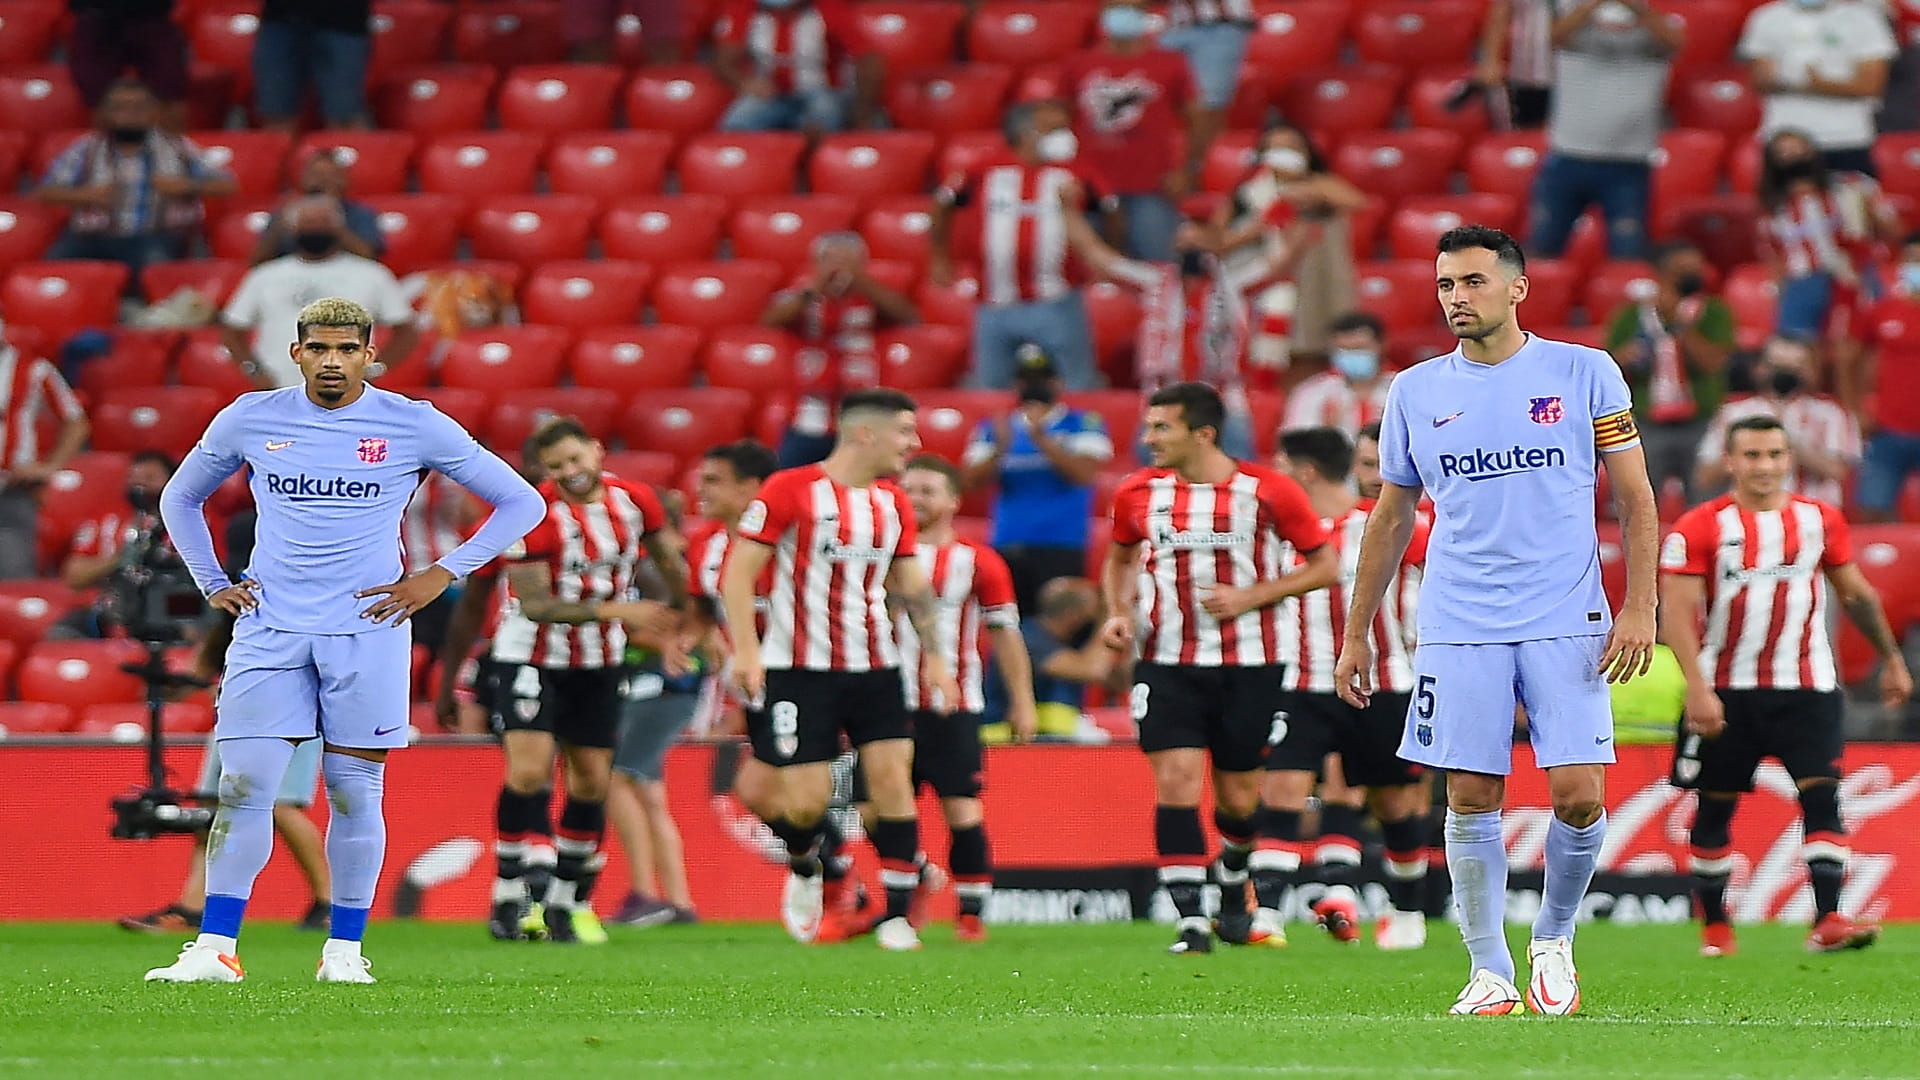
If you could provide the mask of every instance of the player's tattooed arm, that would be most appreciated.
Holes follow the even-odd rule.
[[[507,571],[508,582],[522,615],[536,623],[582,624],[602,620],[601,605],[564,600],[554,595],[549,568],[543,561],[512,564]]]
[[[676,542],[673,534],[666,530],[657,530],[645,534],[643,541],[653,562],[666,586],[673,606],[678,609],[686,610],[688,599],[688,582],[689,574],[682,545]]]

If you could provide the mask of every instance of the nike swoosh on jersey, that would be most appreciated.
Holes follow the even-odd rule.
[[[270,440],[265,443],[265,448],[270,452],[276,452],[287,448],[295,444],[295,440],[290,440],[275,442]]]
[[[1437,429],[1447,424],[1463,415],[1463,412],[1457,412],[1449,416],[1433,419],[1432,424],[1433,428]]]

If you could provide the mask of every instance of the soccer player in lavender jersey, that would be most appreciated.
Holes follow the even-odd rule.
[[[530,530],[545,512],[541,498],[518,474],[432,406],[365,384],[365,369],[376,359],[370,314],[357,303],[328,297],[301,310],[291,351],[304,385],[246,394],[220,412],[164,490],[160,506],[170,537],[210,604],[237,617],[214,730],[222,758],[218,809],[207,857],[207,899],[199,935],[172,965],[147,972],[148,982],[240,982],[237,939],[250,890],[271,851],[273,798],[298,742],[320,737],[331,812],[325,844],[333,882],[331,926],[316,977],[323,982],[372,983],[361,944],[387,840],[381,808],[386,754],[408,741],[411,634],[407,619]],[[471,539],[419,574],[403,575],[399,529],[405,506],[426,471],[443,471],[496,509]],[[207,498],[240,467],[247,465],[258,517],[252,562],[236,584],[219,565],[203,510]]]
[[[1516,705],[1526,708],[1536,764],[1547,770],[1554,817],[1547,830],[1543,903],[1532,929],[1527,1003],[1536,1013],[1568,1014],[1580,1007],[1580,992],[1571,949],[1576,911],[1590,883],[1605,836],[1604,775],[1615,758],[1608,681],[1623,681],[1648,669],[1655,640],[1656,507],[1623,378],[1606,353],[1525,333],[1515,311],[1529,294],[1524,254],[1508,234],[1482,226],[1463,226],[1440,237],[1435,271],[1438,299],[1460,348],[1404,371],[1393,384],[1379,434],[1381,494],[1365,528],[1335,688],[1351,704],[1364,708],[1372,697],[1375,662],[1367,629],[1409,542],[1423,489],[1432,495],[1436,511],[1418,613],[1413,698],[1400,748],[1403,759],[1448,772],[1445,843],[1457,914],[1470,957],[1470,981],[1449,1011],[1458,1014],[1510,1014],[1521,999],[1503,929],[1507,867],[1501,820]],[[1601,587],[1594,511],[1597,466],[1605,460],[1626,547],[1627,594],[1615,621]]]
[[[1751,416],[1732,423],[1724,445],[1734,490],[1683,514],[1662,546],[1661,636],[1674,651],[1687,681],[1684,728],[1677,749],[1672,782],[1700,793],[1690,839],[1696,908],[1703,920],[1703,956],[1731,955],[1736,947],[1726,905],[1726,890],[1733,865],[1730,827],[1739,796],[1753,789],[1753,773],[1762,757],[1777,757],[1796,784],[1803,815],[1803,852],[1814,899],[1813,926],[1805,945],[1812,952],[1866,947],[1878,937],[1879,926],[1853,920],[1839,910],[1848,852],[1837,793],[1844,742],[1843,701],[1827,627],[1826,584],[1881,656],[1880,690],[1883,703],[1896,708],[1910,697],[1914,685],[1877,594],[1853,560],[1850,532],[1839,508],[1786,490],[1795,465],[1786,432],[1775,417]]]

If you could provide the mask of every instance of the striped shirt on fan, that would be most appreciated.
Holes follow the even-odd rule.
[[[548,504],[548,516],[506,555],[511,562],[544,562],[549,570],[553,595],[568,603],[624,602],[634,596],[636,567],[643,556],[643,539],[668,523],[663,508],[651,489],[603,474],[604,498],[591,504],[568,503],[552,480],[538,488]],[[624,661],[626,629],[619,619],[576,624],[536,623],[521,614],[519,602],[507,589],[500,625],[493,639],[492,656],[495,661],[556,669],[595,669],[618,666]]]
[[[1292,599],[1298,613],[1300,646],[1297,660],[1287,673],[1287,689],[1320,694],[1335,693],[1334,667],[1345,633],[1351,586],[1356,578],[1362,537],[1372,502],[1365,499],[1338,520],[1324,520],[1339,568],[1336,584]],[[1414,687],[1411,658],[1418,593],[1431,525],[1423,515],[1416,516],[1413,534],[1399,568],[1389,580],[1372,627],[1371,637],[1375,658],[1373,685],[1382,692],[1407,693]]]
[[[949,671],[954,673],[961,691],[960,713],[979,714],[985,711],[984,676],[986,661],[982,629],[1019,629],[1019,616],[1010,572],[1003,559],[987,546],[962,538],[944,546],[920,543],[915,551],[928,573],[937,606],[937,618]],[[906,706],[915,710],[933,708],[933,692],[923,679],[920,646],[909,620],[903,617],[896,621]]]
[[[1171,27],[1225,23],[1252,26],[1257,17],[1252,0],[1170,0],[1166,13]]]
[[[1065,297],[1071,288],[1067,275],[1068,244],[1060,190],[1076,182],[1107,205],[1104,185],[1082,168],[1054,165],[1032,166],[1015,162],[986,165],[948,178],[935,194],[935,199],[955,209],[974,207],[978,209],[981,302],[993,305],[1051,301]]]
[[[84,419],[84,412],[78,400],[52,363],[47,360],[27,357],[12,346],[0,345],[0,399],[0,473],[40,462],[44,448],[39,445],[41,417],[50,411],[63,423]]]
[[[901,658],[886,605],[886,579],[894,559],[912,554],[918,540],[912,513],[904,493],[889,480],[858,489],[836,483],[818,465],[780,471],[769,477],[739,522],[739,537],[774,548],[771,579],[763,586],[768,615],[761,651],[766,669],[861,672],[899,668]]]
[[[823,0],[774,11],[751,0],[732,0],[716,27],[720,41],[745,48],[757,73],[771,80],[777,93],[787,94],[833,88],[840,85],[839,71],[850,58],[866,53],[869,47],[846,0]]]
[[[1836,507],[1801,495],[1789,495],[1779,510],[1753,511],[1740,508],[1728,494],[1682,514],[1663,544],[1662,572],[1700,577],[1704,580],[1706,613],[1700,656],[1701,673],[1718,689],[1804,689],[1831,692],[1838,684],[1834,654],[1827,627],[1825,572],[1852,562],[1851,532]]]
[[[1205,667],[1266,666],[1289,662],[1298,650],[1296,619],[1279,603],[1221,622],[1202,608],[1207,595],[1217,586],[1248,587],[1281,577],[1290,547],[1304,553],[1318,549],[1329,536],[1298,483],[1274,470],[1239,462],[1236,473],[1222,485],[1188,483],[1171,469],[1144,468],[1128,477],[1113,495],[1112,540],[1119,546],[1147,545],[1136,614],[1145,627],[1140,646],[1141,660],[1160,664]]]

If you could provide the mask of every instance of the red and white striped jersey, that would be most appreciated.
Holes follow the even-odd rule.
[[[1279,603],[1221,622],[1201,607],[1215,586],[1248,587],[1282,576],[1290,546],[1307,553],[1325,544],[1329,534],[1298,484],[1278,471],[1238,462],[1236,474],[1221,485],[1187,483],[1170,469],[1143,469],[1125,479],[1113,497],[1111,535],[1115,545],[1147,545],[1137,613],[1144,626],[1139,658],[1154,663],[1205,667],[1274,665],[1289,662],[1298,650],[1296,621]]]
[[[1508,80],[1512,85],[1528,87],[1551,87],[1553,80],[1553,66],[1551,28],[1555,16],[1553,0],[1515,0],[1512,6],[1508,33],[1506,67]]]
[[[1176,27],[1221,23],[1253,24],[1257,18],[1252,0],[1171,0],[1165,12],[1171,26]]]
[[[593,603],[628,600],[635,592],[635,571],[643,555],[643,537],[667,525],[664,509],[650,488],[604,475],[604,497],[591,505],[566,502],[553,480],[539,487],[548,504],[548,516],[507,554],[512,562],[545,562],[549,570],[553,595],[568,603]],[[521,614],[519,602],[509,588],[500,626],[493,639],[492,656],[496,661],[550,668],[594,669],[621,665],[624,658],[627,631],[619,619],[576,624],[536,623]]]
[[[408,573],[416,573],[426,569],[464,542],[463,530],[469,516],[468,510],[472,497],[458,482],[434,471],[417,487],[403,514],[401,526],[402,544]]]
[[[1362,537],[1373,501],[1365,499],[1337,520],[1324,519],[1340,572],[1334,585],[1293,598],[1288,604],[1298,613],[1300,646],[1297,661],[1289,667],[1286,688],[1313,693],[1335,693],[1334,669],[1345,632],[1352,585],[1356,578]],[[1431,526],[1424,515],[1416,515],[1413,534],[1399,568],[1390,578],[1370,633],[1375,656],[1374,687],[1384,692],[1409,693],[1414,685],[1411,659],[1419,588]]]
[[[1287,396],[1280,430],[1325,426],[1338,428],[1352,439],[1364,425],[1380,421],[1384,413],[1392,374],[1384,374],[1369,391],[1356,392],[1345,377],[1334,371],[1326,371],[1303,379]]]
[[[63,423],[84,418],[82,406],[54,365],[46,360],[27,357],[11,346],[0,345],[0,472],[17,469],[41,460],[40,425],[43,414],[51,411]]]
[[[751,0],[733,0],[717,26],[719,40],[744,47],[757,73],[771,79],[777,92],[784,94],[835,87],[840,67],[849,58],[869,51],[865,39],[845,0],[817,0],[774,11]]]
[[[817,465],[775,472],[739,520],[738,537],[774,547],[771,579],[764,586],[768,620],[760,649],[765,668],[857,672],[898,668],[901,659],[886,604],[886,578],[894,560],[913,553],[917,540],[913,516],[904,492],[888,480],[861,489],[839,485]]]
[[[985,711],[984,678],[986,659],[982,628],[1019,628],[1019,616],[1011,575],[1003,559],[990,548],[962,537],[943,547],[920,543],[915,550],[929,576],[937,606],[937,617],[949,670],[954,673],[961,694],[960,711],[977,715]],[[932,709],[933,690],[923,677],[921,649],[909,619],[896,620],[906,705],[910,709]]]
[[[1055,165],[1031,166],[1017,162],[984,165],[950,178],[936,193],[936,198],[956,208],[974,207],[978,209],[981,301],[993,305],[1056,300],[1066,295],[1070,288],[1067,272],[1068,244],[1060,188],[1078,182],[1090,193],[1105,189],[1083,169]]]
[[[1759,219],[1759,235],[1764,247],[1781,260],[1789,277],[1801,277],[1817,271],[1849,268],[1856,273],[1864,273],[1883,246],[1877,238],[1876,221],[1898,218],[1898,213],[1873,178],[1857,173],[1838,173],[1832,179],[1829,192],[1794,195],[1782,208]]]
[[[1756,512],[1740,508],[1728,494],[1683,513],[1664,542],[1661,561],[1663,572],[1704,578],[1706,614],[1700,657],[1701,673],[1721,689],[1806,689],[1828,691],[1837,688],[1836,664],[1827,626],[1824,570],[1852,562],[1851,537],[1838,508],[1800,495],[1789,495],[1782,509]]]

